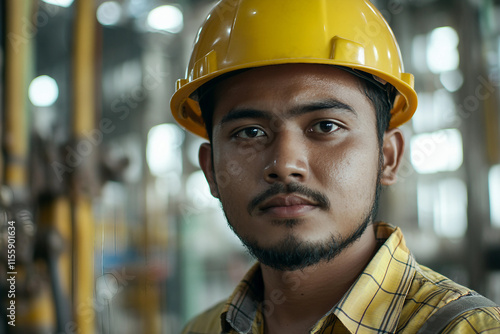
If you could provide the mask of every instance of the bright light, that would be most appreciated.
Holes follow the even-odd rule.
[[[500,228],[500,164],[492,167],[489,173],[489,190],[490,204],[491,222],[493,226]]]
[[[117,279],[113,274],[110,273],[96,278],[96,298],[99,298],[100,302],[107,302],[109,303],[112,298],[116,295],[119,290],[117,288],[120,284]]]
[[[438,184],[437,194],[434,216],[434,226],[436,234],[443,237],[454,238],[459,238],[465,235],[467,228],[467,191],[464,182],[458,179],[443,179]]]
[[[148,6],[148,2],[143,0],[129,0],[127,6],[127,11],[129,15],[135,18],[138,18],[149,10]]]
[[[421,174],[430,174],[445,171],[455,171],[463,164],[463,152],[462,137],[460,133],[457,129],[447,129],[434,132],[414,136],[411,140],[410,146],[411,148],[411,162],[416,171]]]
[[[424,72],[428,71],[426,60],[427,39],[427,35],[418,35],[413,38],[412,45],[412,55],[413,67],[419,72]]]
[[[452,94],[447,89],[439,89],[432,93],[424,93],[426,92],[419,93],[419,105],[418,103],[417,111],[412,119],[413,126],[416,133],[430,132],[449,127],[453,127],[453,124],[456,124],[457,113],[456,112],[455,102]]]
[[[164,199],[170,196],[174,197],[180,195],[183,189],[182,178],[180,178],[178,173],[174,172],[170,172],[172,173],[165,174],[155,180],[154,187],[156,197],[159,197],[160,207],[165,205]]]
[[[449,124],[455,123],[457,115],[456,110],[456,106],[455,101],[453,95],[448,90],[444,89],[438,89],[433,94],[433,110],[435,125],[440,129],[448,127],[453,127]]]
[[[44,2],[49,4],[67,8],[68,7],[75,1],[73,0],[41,0]]]
[[[172,33],[179,33],[183,28],[183,15],[179,8],[171,5],[163,5],[165,6],[160,6],[152,10],[148,15],[147,19],[147,23],[151,28],[155,30],[166,31]]]
[[[458,46],[459,38],[457,33],[452,27],[442,27],[434,29],[430,34],[427,49],[427,64],[430,71],[437,74],[448,71],[452,71],[458,69],[459,63],[459,55],[457,47]]]
[[[417,202],[418,220],[418,224],[421,231],[427,232],[433,229],[433,219],[434,221],[433,213],[434,197],[435,191],[432,184],[427,183],[420,180],[417,184]]]
[[[148,165],[152,174],[156,176],[164,176],[171,172],[176,172],[180,174],[182,171],[182,157],[181,146],[184,140],[185,134],[176,124],[162,124],[152,127],[148,134],[148,139],[146,151],[146,156]]]
[[[417,109],[411,121],[412,121],[413,127],[416,133],[432,131],[434,122],[435,114],[433,111],[433,94],[425,92],[418,92],[418,104]]]
[[[450,71],[444,72],[440,74],[440,81],[444,88],[450,92],[455,92],[459,90],[462,86],[464,82],[464,78],[463,75],[460,70],[453,70],[455,71]]]
[[[419,226],[423,232],[427,233],[433,230],[437,236],[451,238],[459,238],[465,235],[467,228],[467,190],[463,181],[455,178],[448,178],[432,182],[419,182],[417,186],[418,212],[418,218]]]
[[[210,189],[205,177],[203,171],[199,170],[191,174],[188,178],[186,182],[186,192],[187,198],[189,198],[193,207],[193,209],[202,210],[210,208],[219,208],[219,201],[211,195]]]
[[[104,25],[114,25],[119,22],[120,18],[121,18],[122,10],[121,6],[118,2],[114,1],[108,1],[101,4],[98,8],[96,14],[98,22]]]
[[[43,75],[34,79],[30,84],[28,94],[29,98],[33,105],[40,107],[47,107],[53,105],[57,99],[59,95],[59,91],[58,86],[55,80],[49,76]]]

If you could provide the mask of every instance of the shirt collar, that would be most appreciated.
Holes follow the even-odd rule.
[[[361,275],[339,302],[314,326],[312,333],[317,332],[332,322],[332,317],[337,317],[350,332],[359,332],[359,328],[383,329],[389,332],[394,332],[408,291],[415,273],[415,267],[416,263],[406,246],[401,230],[385,223],[376,223],[375,228],[376,238],[382,245]],[[230,332],[231,328],[239,333],[249,333],[259,309],[259,305],[263,298],[264,287],[260,265],[256,263],[247,273],[228,300],[221,316],[221,323],[224,334]]]
[[[351,333],[360,333],[360,328],[369,329],[376,329],[381,332],[395,332],[404,303],[415,274],[416,261],[406,246],[401,230],[385,223],[377,223],[375,227],[376,239],[383,242],[383,244],[360,276],[331,312],[337,317]],[[326,317],[322,318],[314,328],[321,328]]]
[[[221,321],[223,333],[228,333],[231,328],[240,333],[249,333],[260,305],[259,304],[263,297],[264,285],[263,285],[261,268],[259,263],[255,263],[238,285],[231,296],[228,300],[221,316]]]

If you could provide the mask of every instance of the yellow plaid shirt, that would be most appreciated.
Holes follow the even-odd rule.
[[[309,333],[415,333],[433,313],[444,305],[464,295],[470,294],[470,290],[427,268],[418,264],[406,246],[401,230],[385,223],[377,223],[375,227],[377,239],[382,246],[354,284],[338,303],[316,323]],[[264,319],[262,301],[263,286],[260,265],[256,264],[248,272],[228,300],[217,305],[192,320],[184,329],[183,334],[200,334],[241,333],[264,334]],[[465,312],[446,327],[443,333],[500,333],[500,307],[488,307]]]

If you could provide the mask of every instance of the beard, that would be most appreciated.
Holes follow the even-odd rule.
[[[241,241],[249,253],[261,263],[276,270],[283,271],[288,271],[301,270],[319,263],[323,261],[327,262],[332,260],[346,249],[359,240],[369,226],[373,223],[378,211],[380,194],[382,188],[381,181],[383,157],[380,151],[378,170],[376,184],[373,199],[370,207],[353,232],[346,236],[331,234],[326,240],[314,242],[304,241],[290,233],[287,237],[278,244],[268,247],[263,247],[255,240],[240,234],[235,228],[222,204],[222,208],[226,217],[229,226]],[[276,184],[271,187],[268,191],[250,204],[249,209],[270,196],[280,193],[301,193],[315,198],[324,208],[328,208],[330,204],[324,195],[308,189],[300,185],[292,183],[288,185]],[[284,225],[288,228],[293,228],[296,224],[300,223],[300,219],[289,219],[285,220],[274,221],[273,224],[280,224]]]

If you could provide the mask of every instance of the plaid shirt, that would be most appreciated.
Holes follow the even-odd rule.
[[[309,333],[415,333],[436,310],[461,296],[469,294],[470,290],[427,268],[418,264],[407,248],[401,230],[384,223],[375,224],[377,239],[382,246],[360,276],[337,304],[315,324]],[[272,308],[269,301],[262,301],[263,287],[260,265],[256,264],[249,271],[228,300],[219,304],[192,320],[183,331],[184,334],[193,334],[245,333],[264,334],[264,313]],[[500,307],[489,307],[469,311],[461,315],[446,327],[443,333],[500,333]]]

